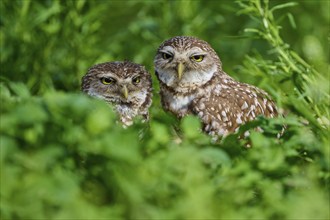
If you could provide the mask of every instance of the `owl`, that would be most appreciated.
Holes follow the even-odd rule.
[[[162,106],[166,110],[181,118],[188,114],[192,114],[199,117],[203,125],[203,131],[212,136],[218,137],[227,135],[237,130],[244,123],[255,119],[258,115],[262,115],[266,117],[275,117],[278,113],[274,103],[266,92],[258,88],[248,84],[239,82],[235,80],[222,70],[222,64],[217,54],[208,43],[195,37],[181,36],[177,36],[165,41],[159,46],[154,60],[155,72],[160,84],[160,93]]]
[[[152,101],[152,85],[151,76],[142,65],[136,64],[129,61],[117,61],[113,62],[109,62],[93,65],[83,77],[81,87],[82,91],[93,97],[100,98],[113,106],[124,126],[128,126],[132,124],[135,117],[141,115],[145,121],[149,119],[149,114],[148,110]]]

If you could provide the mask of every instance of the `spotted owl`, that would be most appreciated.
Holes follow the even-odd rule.
[[[90,68],[85,76],[83,76],[81,90],[91,96],[102,99],[111,104],[119,115],[120,119],[124,126],[128,126],[132,124],[134,118],[139,115],[145,120],[149,120],[149,114],[148,110],[152,101],[152,85],[151,76],[142,65],[136,64],[129,61],[117,61],[113,62],[108,62],[95,65]]]
[[[248,84],[239,82],[235,80],[222,70],[222,64],[217,54],[208,43],[195,37],[177,36],[163,42],[158,49],[154,61],[156,75],[160,83],[160,95],[163,108],[168,111],[181,118],[188,114],[198,115],[203,125],[203,131],[212,136],[225,136],[230,133],[237,131],[238,127],[248,121],[255,119],[258,115],[262,115],[266,117],[274,117],[278,114],[274,103],[266,92],[258,88]]]

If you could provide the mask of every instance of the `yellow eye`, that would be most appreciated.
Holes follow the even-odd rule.
[[[191,57],[191,59],[197,62],[199,62],[203,61],[204,57],[204,55],[195,55]]]
[[[162,58],[165,59],[171,59],[172,57],[172,55],[167,53],[162,52],[164,53],[162,53]]]
[[[137,84],[140,83],[141,79],[140,76],[137,76],[132,79],[133,84]]]
[[[117,81],[115,79],[110,77],[108,78],[103,77],[102,79],[101,77],[101,82],[106,85],[113,84]]]

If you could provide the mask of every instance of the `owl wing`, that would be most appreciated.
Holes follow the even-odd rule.
[[[262,90],[244,83],[233,82],[225,85],[218,85],[211,89],[209,96],[205,96],[194,100],[191,107],[193,112],[200,117],[204,125],[203,130],[211,135],[224,136],[231,132],[234,132],[241,124],[254,119],[259,115],[263,115],[267,117],[273,117],[277,115],[277,111],[274,102],[269,97],[267,93]]]

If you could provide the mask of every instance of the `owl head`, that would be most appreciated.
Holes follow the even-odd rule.
[[[130,104],[139,103],[146,98],[147,94],[151,91],[151,76],[142,65],[136,64],[129,61],[116,61],[114,62],[108,62],[95,65],[90,68],[87,73],[82,79],[82,90],[91,96],[99,98],[104,100],[109,103],[120,104]]]
[[[216,53],[207,42],[194,37],[182,36],[177,36],[163,42],[158,49],[154,60],[156,75],[161,82],[172,88],[191,88],[201,86],[210,80],[213,76],[215,74],[221,70],[221,63],[219,58]]]

